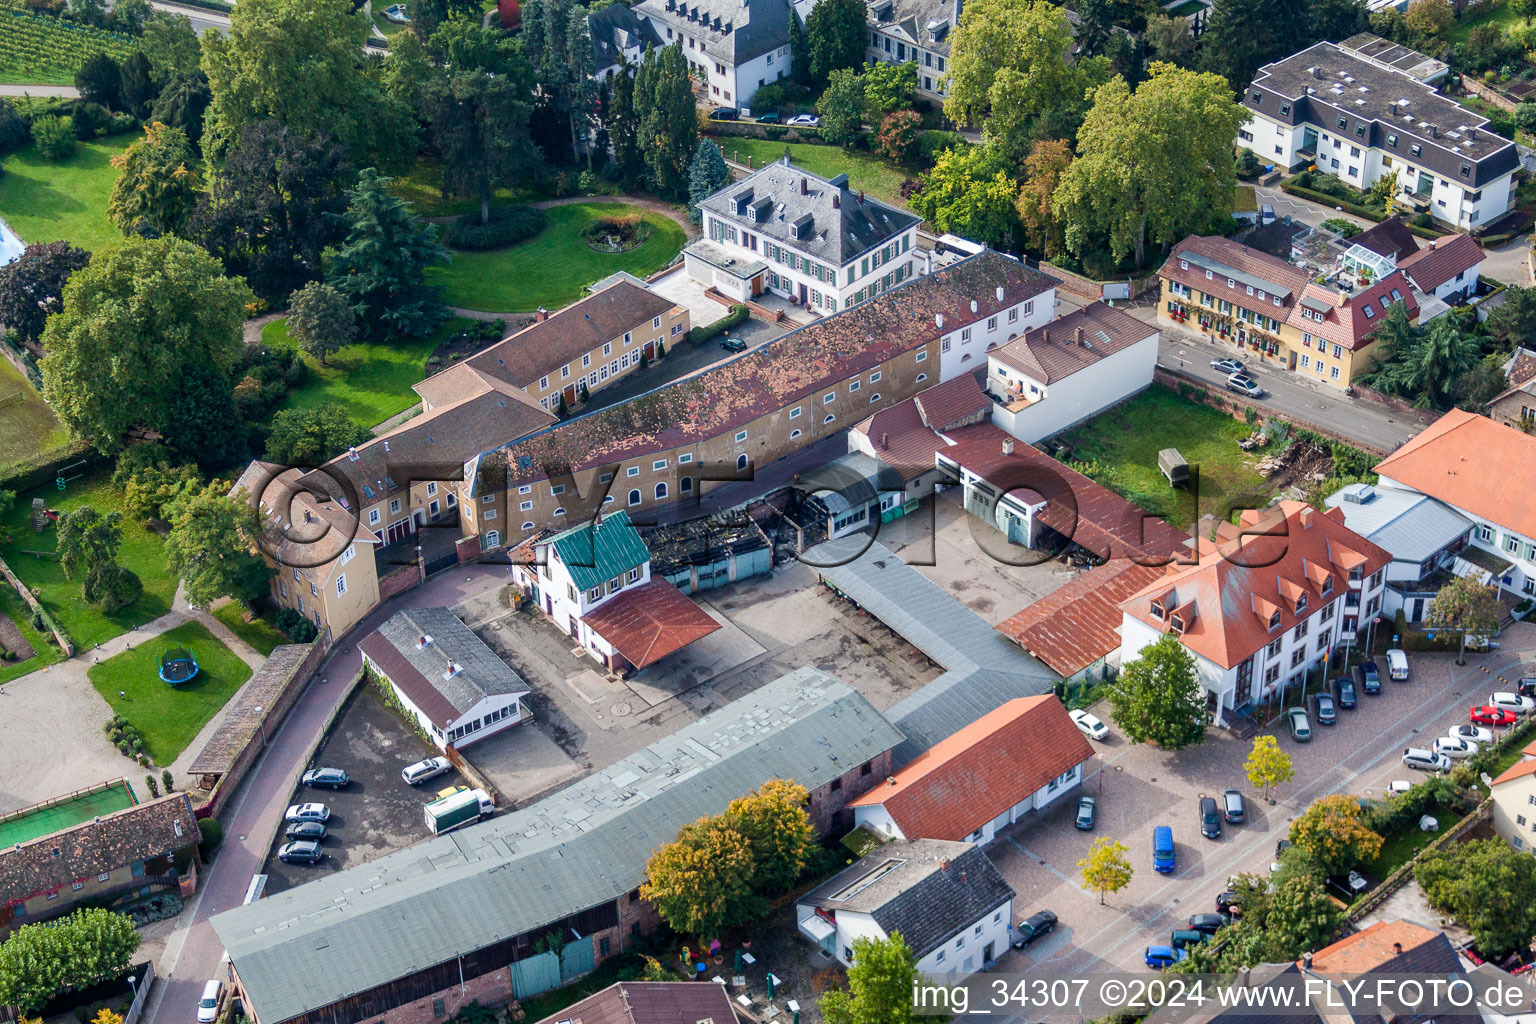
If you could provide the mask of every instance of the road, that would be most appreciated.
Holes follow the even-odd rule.
[[[150,0],[152,8],[174,14],[181,14],[188,18],[195,32],[200,36],[207,30],[212,29],[221,33],[227,33],[231,22],[227,15],[208,10],[155,0]]]
[[[75,86],[31,84],[0,85],[0,96],[22,96],[76,98],[80,95]]]

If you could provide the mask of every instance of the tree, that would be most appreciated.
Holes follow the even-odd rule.
[[[450,19],[466,19],[472,16],[478,17],[481,12],[480,5],[470,0],[407,0],[406,9],[411,22],[412,33],[422,39],[429,38],[443,23],[451,23]]]
[[[1058,254],[1064,249],[1064,229],[1052,210],[1051,200],[1063,175],[1074,158],[1066,140],[1042,140],[1036,143],[1024,163],[1026,175],[1015,204],[1029,247],[1050,257]]]
[[[47,316],[60,308],[64,288],[71,275],[87,265],[91,254],[66,242],[29,244],[18,257],[0,267],[0,321],[16,331],[23,341],[34,342],[41,336]]]
[[[1016,203],[1018,186],[999,166],[995,156],[985,147],[968,147],[962,150],[945,150],[932,169],[923,175],[921,189],[910,198],[910,206],[942,232],[956,233],[998,248],[1007,248],[1017,219]]]
[[[1421,45],[1442,43],[1455,20],[1455,12],[1449,0],[1413,0],[1404,15],[1404,25],[1414,34]]]
[[[370,167],[360,173],[357,185],[346,192],[349,203],[345,218],[348,230],[344,243],[331,259],[327,282],[351,302],[367,335],[394,339],[423,335],[445,315],[436,289],[426,284],[427,267],[448,261],[450,254],[438,243],[436,228],[413,215],[406,203],[386,190],[389,180]]]
[[[1306,952],[1323,947],[1336,935],[1343,920],[1343,912],[1314,873],[1296,872],[1285,877],[1270,896],[1268,912],[1262,924],[1270,946],[1265,962],[1294,960]],[[1244,904],[1244,919],[1248,916]]]
[[[1315,40],[1308,25],[1308,4],[1298,0],[1216,0],[1200,42],[1200,65],[1202,69],[1223,76],[1232,90],[1240,92],[1246,89],[1259,67],[1296,51],[1298,46]]]
[[[872,125],[878,125],[884,117],[901,110],[909,109],[912,105],[917,85],[917,65],[913,60],[903,63],[877,62],[869,66],[863,74],[864,96],[864,117]]]
[[[76,146],[73,119],[67,116],[47,115],[33,118],[31,125],[31,137],[40,154],[49,161],[59,162],[74,153]]]
[[[1478,339],[1463,329],[1459,318],[1453,313],[1435,319],[1426,326],[1411,324],[1402,303],[1392,303],[1374,335],[1378,342],[1374,356],[1376,364],[1364,380],[1372,386],[1393,395],[1410,399],[1423,408],[1448,408],[1463,377],[1477,366],[1482,353]]]
[[[1250,753],[1244,764],[1245,773],[1251,785],[1260,789],[1271,802],[1270,791],[1274,786],[1293,780],[1294,770],[1290,756],[1280,749],[1276,738],[1271,735],[1260,735],[1255,737]]]
[[[638,115],[635,105],[636,71],[626,63],[620,67],[619,72],[610,79],[608,100],[603,109],[603,122],[612,150],[612,158],[621,182],[628,188],[638,182],[644,172],[645,164],[638,140],[639,128]]]
[[[142,31],[139,41],[139,49],[148,59],[156,84],[163,86],[176,77],[191,74],[200,74],[201,46],[188,16],[156,10],[152,12]]]
[[[1362,821],[1360,804],[1353,796],[1334,794],[1319,798],[1291,823],[1290,840],[1300,849],[1326,874],[1334,874],[1349,870],[1360,864],[1373,860],[1380,851],[1384,839]]]
[[[203,183],[191,148],[184,131],[156,122],[146,126],[144,137],[130,145],[126,151],[112,158],[112,165],[119,173],[108,201],[107,216],[123,233],[151,236],[181,234],[198,200]]]
[[[83,506],[60,517],[57,529],[57,549],[66,578],[82,580],[85,599],[90,603],[111,610],[133,603],[142,592],[142,584],[134,573],[116,564],[116,556],[123,538],[120,526],[121,514],[115,511],[103,516],[91,506]]]
[[[164,436],[168,448],[182,459],[195,462],[204,472],[215,473],[238,462],[242,467],[248,460],[251,428],[237,401],[231,375],[216,366],[200,364],[188,368],[166,413]]]
[[[806,34],[809,38],[809,70],[814,86],[825,87],[833,71],[841,69],[857,69],[863,67],[867,45],[866,8],[862,0],[822,0],[815,5],[806,21]]]
[[[1468,411],[1483,413],[1490,402],[1509,388],[1509,378],[1504,368],[1506,357],[1501,353],[1491,353],[1484,356],[1456,385],[1451,397],[1456,407]]]
[[[846,146],[855,140],[861,131],[865,106],[864,77],[849,69],[839,69],[832,72],[829,82],[817,102],[817,111],[821,118],[820,131],[823,138],[831,144]]]
[[[1194,658],[1174,634],[1164,634],[1155,642],[1142,649],[1137,658],[1124,666],[1119,676],[1110,686],[1108,695],[1113,719],[1131,741],[1137,743],[1151,741],[1166,749],[1178,750],[1191,744],[1203,742],[1207,717],[1204,695],[1196,674]]]
[[[176,465],[165,445],[153,443],[139,443],[127,449],[117,460],[112,477],[112,487],[123,495],[123,507],[131,517],[140,522],[162,518],[164,508],[188,489],[199,487],[204,483],[196,466],[190,463]]]
[[[55,994],[83,988],[126,972],[141,939],[128,916],[99,908],[80,909],[57,922],[23,925],[0,946],[0,1004],[19,1006],[23,1014],[37,1014]]]
[[[265,451],[267,461],[284,466],[315,467],[354,446],[362,444],[372,438],[372,432],[356,424],[338,404],[327,404],[320,406],[280,410],[273,417]]]
[[[1527,949],[1536,931],[1536,859],[1511,849],[1502,838],[1475,839],[1424,853],[1413,872],[1430,905],[1450,915],[1471,931],[1479,955],[1494,962],[1510,953]]]
[[[1196,52],[1195,40],[1186,19],[1163,15],[1149,17],[1143,38],[1157,60],[1187,68],[1193,66]]]
[[[1460,642],[1457,665],[1465,665],[1466,637],[1494,633],[1503,614],[1497,585],[1480,583],[1470,577],[1458,576],[1443,585],[1435,596],[1425,614],[1425,623],[1429,628],[1451,630],[1460,634]]]
[[[701,138],[697,144],[689,170],[689,202],[695,221],[700,217],[698,209],[701,202],[729,182],[730,173],[719,147],[713,140]]]
[[[86,59],[75,76],[75,86],[83,100],[100,104],[112,110],[122,109],[122,95],[121,66],[108,53],[97,53]]]
[[[759,893],[770,896],[788,891],[805,868],[815,843],[815,830],[805,809],[809,794],[804,787],[791,781],[771,780],[760,787],[755,793],[732,801],[723,817],[726,823],[747,838],[752,852],[753,863],[751,885]]]
[[[276,304],[302,285],[321,276],[324,250],[340,241],[346,230],[341,215],[347,208],[346,186],[353,174],[344,147],[323,133],[308,138],[274,121],[266,120],[245,125],[234,145],[228,149],[205,202],[199,208],[189,230],[234,273],[242,275],[256,294]]]
[[[212,97],[206,80],[199,70],[191,73],[177,75],[168,82],[157,97],[150,111],[150,120],[181,130],[193,148],[197,146],[202,136],[204,115]]]
[[[424,93],[422,110],[432,125],[433,140],[443,161],[443,194],[479,200],[481,223],[489,223],[491,194],[496,187],[510,187],[536,165],[536,151],[528,130],[531,105],[510,78],[477,70],[456,73],[448,80],[429,86]]]
[[[820,1008],[826,1024],[913,1024],[915,1017],[912,992],[919,981],[915,955],[900,932],[896,931],[884,939],[864,937],[855,939],[852,946],[853,960],[848,970],[849,991],[832,990],[820,998]]]
[[[1314,39],[1329,40],[1343,40],[1355,34],[1369,29],[1369,10],[1364,0],[1313,0],[1309,7],[1308,43]]]
[[[1505,351],[1510,351],[1536,335],[1536,287],[1510,285],[1504,292],[1505,301],[1489,313],[1485,326],[1488,334],[1497,341]]]
[[[384,91],[369,73],[364,43],[370,31],[367,19],[346,0],[242,0],[231,13],[231,26],[226,34],[210,33],[203,41],[202,67],[214,97],[208,111],[205,147],[214,157],[222,157],[250,123],[272,119],[304,139],[326,135],[340,141],[359,162],[388,167],[408,160],[413,150],[415,123],[410,111]]]
[[[667,924],[679,933],[703,937],[714,936],[725,928],[754,919],[767,909],[765,901],[753,891],[752,878],[754,858],[750,840],[743,833],[722,824],[718,819],[705,818],[682,827],[676,839],[653,852],[646,866],[647,882],[641,886],[641,894]]]
[[[1079,52],[1084,58],[1103,54],[1115,28],[1114,21],[1117,5],[1116,0],[1079,0],[1077,8],[1078,23],[1074,34]]]
[[[1101,905],[1105,905],[1107,893],[1117,892],[1129,884],[1133,875],[1133,869],[1127,856],[1128,847],[1107,837],[1099,837],[1093,843],[1087,856],[1078,862],[1084,886],[1098,893]]]
[[[921,141],[921,116],[914,110],[899,110],[885,116],[879,123],[873,146],[875,152],[899,164],[907,165],[917,158]]]
[[[243,349],[242,330],[245,304],[253,299],[242,281],[225,276],[220,263],[192,243],[172,237],[149,239],[128,237],[119,248],[94,255],[65,285],[62,310],[49,318],[41,340],[49,355],[42,363],[43,393],[55,412],[77,436],[88,438],[104,453],[118,450],[123,432],[140,425],[164,432],[170,429],[170,410],[187,378],[203,367],[226,375]]]
[[[121,81],[123,108],[137,118],[147,117],[150,106],[158,94],[153,77],[153,69],[147,57],[141,52],[136,50],[123,61],[121,67]]]
[[[634,102],[637,119],[637,148],[643,159],[646,177],[654,191],[667,198],[682,199],[687,195],[687,170],[698,136],[698,116],[686,59],[683,55],[680,39],[667,47],[648,50],[635,77]]]
[[[228,485],[215,480],[200,490],[189,490],[164,509],[170,526],[165,545],[168,571],[184,584],[187,599],[196,606],[205,607],[223,596],[249,604],[266,593],[269,571],[256,549],[261,527],[258,513],[247,501],[243,491],[228,495]]]
[[[810,61],[810,50],[805,23],[791,4],[790,13],[789,39],[791,55],[790,78],[795,83],[808,88],[813,84]]]
[[[317,357],[324,366],[330,353],[351,343],[356,339],[356,315],[346,299],[332,286],[323,282],[313,281],[290,296],[287,324],[290,335],[298,342],[302,350]]]
[[[1511,11],[1521,18],[1528,27],[1536,16],[1536,0],[1511,0],[1510,5]]]
[[[579,139],[585,139],[594,95],[591,77],[592,49],[586,21],[586,9],[568,0],[530,0],[523,6],[521,37],[525,51],[534,68],[542,103],[549,112],[568,123],[571,160],[577,160]]]
[[[1230,210],[1236,180],[1231,141],[1247,116],[1220,77],[1154,62],[1150,78],[1132,93],[1121,79],[1115,79],[1093,91],[1093,104],[1078,134],[1078,152],[1052,199],[1054,213],[1065,222],[1067,248],[1080,256],[1102,237],[1117,260],[1133,254],[1136,267],[1145,266],[1147,244],[1169,245]]]

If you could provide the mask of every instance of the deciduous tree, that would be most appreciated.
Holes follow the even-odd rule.
[[[437,290],[426,283],[427,267],[448,261],[450,254],[438,243],[436,228],[414,216],[404,202],[387,191],[388,179],[369,167],[360,174],[358,182],[347,194],[349,204],[346,215],[347,237],[331,261],[327,282],[350,300],[366,335],[393,339],[423,335],[445,315]]]
[[[869,65],[862,75],[864,87],[864,116],[869,124],[878,126],[884,117],[897,111],[911,109],[917,85],[917,65],[913,60],[904,63],[880,62]]]
[[[1485,326],[1487,333],[1499,342],[1506,352],[1536,336],[1536,287],[1513,285],[1504,290],[1505,301],[1489,313]]]
[[[1448,0],[1413,0],[1404,15],[1404,24],[1414,34],[1421,45],[1433,45],[1443,42],[1449,30],[1455,21],[1454,9]]]
[[[1133,869],[1128,858],[1128,847],[1108,837],[1100,837],[1093,842],[1087,856],[1078,862],[1084,886],[1098,893],[1101,906],[1106,904],[1106,894],[1116,892],[1128,885],[1133,875]]]
[[[985,147],[968,147],[962,150],[946,150],[922,179],[922,187],[909,201],[913,209],[943,232],[960,234],[998,248],[1008,248],[1017,217],[1016,204],[1018,186],[998,164],[997,158]]]
[[[817,110],[821,119],[820,130],[822,137],[831,144],[846,146],[857,138],[862,127],[865,103],[864,78],[852,69],[836,69],[830,76],[829,82],[817,102]]]
[[[186,135],[181,129],[154,122],[145,127],[144,136],[110,161],[118,174],[107,204],[107,216],[123,233],[151,236],[182,234],[200,195],[202,184],[195,157]]]
[[[724,815],[724,822],[746,837],[752,850],[753,864],[751,883],[755,891],[769,897],[788,891],[804,869],[815,843],[815,832],[806,809],[808,794],[804,787],[791,781],[771,779],[751,795],[732,801]]]
[[[809,38],[809,71],[815,86],[824,87],[833,71],[841,69],[857,69],[863,67],[867,41],[866,8],[863,0],[821,0],[814,7],[806,22],[806,33]]]
[[[371,431],[356,424],[339,405],[332,404],[311,407],[280,410],[273,417],[265,451],[267,461],[283,466],[315,467],[354,446],[364,443],[372,437]]]
[[[298,342],[302,350],[317,357],[324,366],[330,353],[353,342],[357,333],[355,312],[344,296],[329,284],[313,280],[290,296],[287,324],[290,335]]]
[[[1050,257],[1058,254],[1064,249],[1064,231],[1052,208],[1051,201],[1063,175],[1074,158],[1066,140],[1042,140],[1036,143],[1024,163],[1026,176],[1016,201],[1016,207],[1029,247]]]
[[[875,136],[873,148],[877,153],[898,164],[907,165],[917,158],[921,141],[921,116],[914,110],[899,110],[885,116],[880,122]]]
[[[853,940],[853,964],[848,969],[848,991],[834,990],[821,997],[819,1007],[827,1024],[914,1024],[913,989],[920,979],[916,969],[916,957],[899,930],[884,939],[864,937]]]
[[[1309,24],[1308,4],[1302,0],[1215,0],[1200,46],[1200,65],[1202,69],[1223,76],[1233,91],[1245,90],[1259,67],[1295,52],[1301,44],[1313,42]]]
[[[1317,799],[1293,821],[1289,838],[1327,875],[1349,870],[1376,857],[1384,839],[1363,822],[1359,804],[1353,796],[1334,794]]]
[[[1270,897],[1268,911],[1264,921],[1264,931],[1270,945],[1265,962],[1289,961],[1296,959],[1309,950],[1315,950],[1327,944],[1336,934],[1343,920],[1343,913],[1315,874],[1295,871],[1282,880]],[[1244,919],[1248,911],[1244,905]]]
[[[668,925],[681,934],[705,937],[716,936],[722,929],[757,918],[767,908],[764,900],[753,891],[752,872],[755,861],[750,840],[740,832],[723,824],[719,819],[706,818],[682,827],[676,839],[653,852],[646,866],[647,880],[640,892]]]
[[[31,243],[12,261],[0,266],[0,321],[15,330],[24,341],[33,342],[41,336],[47,316],[60,308],[64,287],[72,274],[86,266],[91,254],[66,242]]]
[[[154,81],[162,87],[177,76],[196,73],[200,74],[201,46],[189,18],[184,15],[154,10],[144,27],[139,40],[139,48],[149,61]]]
[[[82,99],[99,104],[111,110],[122,109],[121,66],[108,53],[97,53],[86,59],[75,74],[75,85]]]
[[[111,512],[104,516],[90,506],[83,506],[60,517],[57,529],[57,549],[66,578],[83,582],[83,595],[88,603],[112,610],[134,602],[143,590],[137,575],[115,563],[121,542],[120,513]]]
[[[184,584],[188,601],[203,608],[224,596],[249,604],[263,595],[267,588],[269,570],[254,548],[260,532],[260,516],[248,503],[242,491],[229,496],[227,483],[214,481],[201,490],[189,490],[164,509],[171,527],[165,545],[168,571]]]
[[[123,506],[130,516],[141,522],[161,518],[165,507],[189,488],[201,487],[203,480],[194,463],[176,464],[165,445],[150,442],[133,445],[117,459],[112,478],[112,486],[123,495]]]
[[[96,254],[65,285],[62,310],[49,318],[41,340],[49,355],[42,363],[43,393],[57,415],[78,436],[89,438],[101,452],[117,451],[124,431],[139,425],[169,431],[172,407],[189,376],[203,367],[226,375],[243,349],[242,332],[245,304],[253,298],[242,281],[226,276],[220,263],[194,244],[172,237],[149,239],[129,237],[116,249]]]
[[[1452,630],[1461,635],[1457,664],[1465,664],[1466,639],[1470,635],[1485,635],[1495,633],[1503,612],[1498,599],[1498,588],[1494,585],[1481,583],[1469,577],[1457,576],[1442,586],[1430,604],[1425,616],[1426,625],[1432,628]]]
[[[1141,650],[1136,659],[1123,666],[1121,673],[1110,686],[1108,697],[1112,710],[1112,718],[1133,743],[1154,742],[1164,749],[1179,750],[1188,745],[1203,742],[1208,714],[1203,691],[1197,677],[1194,658],[1174,634],[1163,634],[1159,639]]]
[[[1195,58],[1195,40],[1186,19],[1163,15],[1155,15],[1148,18],[1147,25],[1143,38],[1152,52],[1154,59],[1187,68],[1193,65]]]
[[[119,975],[126,970],[141,940],[130,918],[98,907],[75,911],[61,921],[21,926],[0,947],[0,1003],[18,1006],[24,1014],[37,1014],[55,994],[82,988]]]
[[[1476,839],[1425,853],[1413,872],[1429,903],[1472,931],[1478,954],[1491,960],[1527,949],[1536,931],[1536,859],[1511,849],[1502,838]]]
[[[1245,773],[1251,785],[1261,790],[1268,798],[1274,786],[1291,780],[1294,776],[1294,769],[1290,756],[1281,750],[1274,735],[1260,735],[1255,737],[1250,753],[1244,764]]]
[[[496,187],[510,187],[537,165],[537,151],[528,132],[531,103],[510,77],[477,70],[458,72],[448,79],[428,86],[424,93],[422,109],[432,126],[433,139],[443,160],[443,190],[446,195],[473,198],[479,201],[481,223],[489,223],[491,194]]]
[[[637,145],[644,162],[646,177],[655,191],[667,198],[682,199],[687,196],[688,168],[698,136],[698,120],[688,67],[679,39],[667,48],[649,50],[636,73],[634,103],[637,119]]]

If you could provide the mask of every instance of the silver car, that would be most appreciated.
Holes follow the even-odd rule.
[[[1451,759],[1443,754],[1435,753],[1423,748],[1408,748],[1403,751],[1402,761],[1405,766],[1423,771],[1448,771],[1451,766]]]
[[[421,782],[429,780],[448,772],[452,766],[447,758],[439,756],[426,759],[412,764],[403,769],[401,773],[403,781],[410,785],[415,785]]]

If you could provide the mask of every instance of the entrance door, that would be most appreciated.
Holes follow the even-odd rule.
[[[983,958],[984,964],[991,963],[994,959],[994,944],[989,942],[984,946],[983,953]]]
[[[643,354],[648,361],[655,359],[655,343],[652,341],[648,341],[644,346]]]
[[[801,304],[805,304],[808,299],[808,290],[806,285],[802,283],[799,286],[799,300]]]
[[[576,402],[577,391],[575,385],[571,385],[566,388],[563,393],[567,406],[572,405]]]

